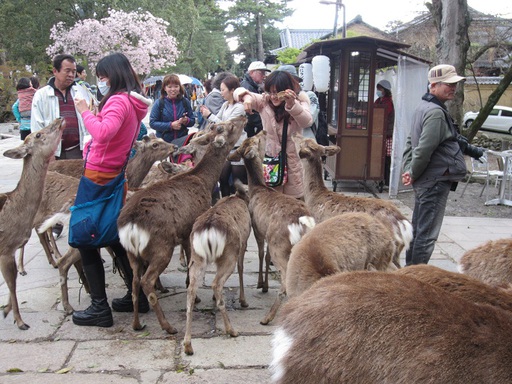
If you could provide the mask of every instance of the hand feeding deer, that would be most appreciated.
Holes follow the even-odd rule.
[[[245,297],[243,282],[243,263],[248,239],[251,229],[251,219],[248,207],[249,198],[242,184],[236,179],[235,184],[237,191],[235,195],[222,198],[214,206],[197,218],[195,222],[190,236],[191,248],[191,259],[189,266],[190,283],[188,288],[187,301],[187,313],[186,328],[184,340],[185,353],[189,355],[194,354],[191,339],[192,313],[198,287],[203,280],[206,269],[209,264],[215,263],[217,270],[212,286],[216,303],[222,315],[226,333],[233,337],[237,337],[238,333],[231,325],[225,306],[223,288],[225,283],[237,265],[238,269],[240,291],[239,300],[242,307],[248,307]]]
[[[265,325],[273,320],[282,301],[286,295],[286,284],[287,266],[292,246],[297,243],[306,232],[315,225],[315,221],[306,206],[302,201],[286,195],[266,186],[264,180],[262,162],[265,146],[265,139],[266,131],[262,131],[256,135],[245,140],[227,159],[237,161],[243,158],[247,170],[250,201],[249,206],[254,234],[257,241],[261,267],[264,251],[264,241],[268,243],[268,250],[272,261],[280,273],[281,287],[278,295],[272,307],[260,323]]]
[[[133,195],[123,208],[118,220],[119,235],[122,245],[126,249],[134,275],[132,293],[134,308],[133,330],[142,329],[137,309],[139,292],[141,286],[156,314],[161,327],[171,335],[178,331],[167,321],[156,296],[154,288],[157,279],[169,263],[175,246],[180,244],[184,245],[187,255],[190,255],[190,247],[189,238],[195,219],[211,207],[211,191],[218,180],[227,155],[240,136],[247,120],[244,116],[215,125],[210,132],[199,138],[200,142],[208,145],[203,158],[195,167],[166,181],[159,182]]]
[[[17,272],[15,260],[15,251],[26,243],[30,237],[34,218],[42,198],[44,182],[49,163],[60,141],[65,124],[62,119],[57,119],[45,128],[26,137],[24,142],[18,147],[4,152],[4,156],[17,159],[23,159],[23,168],[19,183],[15,189],[7,194],[0,213],[0,268],[10,293],[8,302],[3,310],[4,318],[12,309],[14,319],[19,329],[26,330],[30,327],[22,320],[19,309],[16,292],[16,282]]]
[[[323,174],[321,156],[331,156],[337,154],[341,149],[337,146],[321,146],[313,139],[305,138],[296,134],[292,138],[295,144],[304,168],[305,202],[307,206],[313,214],[316,221],[320,222],[328,218],[347,212],[365,212],[382,221],[386,227],[391,230],[395,239],[396,247],[393,261],[398,268],[400,268],[399,258],[402,251],[408,249],[413,236],[411,223],[406,218],[392,202],[379,199],[360,197],[351,197],[338,193],[329,191],[325,186],[322,178]]]

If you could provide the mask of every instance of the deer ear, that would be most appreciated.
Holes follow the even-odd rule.
[[[3,153],[3,156],[8,157],[14,159],[20,159],[26,157],[30,152],[30,148],[27,144],[23,144],[19,146],[19,147],[8,150]]]
[[[334,145],[332,146],[328,146],[324,147],[325,151],[325,155],[327,156],[331,156],[336,154],[340,152],[341,150],[342,149],[338,146],[334,146]]]

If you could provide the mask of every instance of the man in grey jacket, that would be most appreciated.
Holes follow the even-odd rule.
[[[442,225],[448,196],[453,184],[463,179],[466,174],[466,167],[463,153],[457,139],[459,135],[447,110],[444,103],[454,98],[457,84],[466,78],[458,76],[454,67],[450,65],[437,65],[429,71],[428,78],[430,85],[429,93],[425,94],[416,110],[413,118],[411,130],[404,153],[404,172],[402,176],[403,185],[412,185],[415,195],[415,203],[412,220],[413,230],[413,239],[409,249],[406,253],[406,265],[419,264],[427,264],[431,256]]]

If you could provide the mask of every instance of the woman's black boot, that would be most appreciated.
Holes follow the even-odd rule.
[[[119,243],[119,246],[112,247],[115,254],[114,262],[118,270],[126,285],[128,290],[125,296],[121,298],[112,299],[112,309],[117,312],[133,312],[132,289],[133,272],[130,265],[126,252]],[[147,298],[141,288],[140,290],[138,304],[138,309],[139,313],[146,313],[150,310]]]
[[[113,319],[111,310],[107,300],[105,289],[105,275],[103,265],[101,262],[88,265],[84,265],[83,269],[90,286],[91,305],[86,309],[82,311],[74,311],[72,318],[74,324],[82,326],[88,326],[111,327],[113,324]]]

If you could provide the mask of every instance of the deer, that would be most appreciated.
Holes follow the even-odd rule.
[[[333,275],[319,280],[303,294],[288,301],[281,312],[280,325],[274,332],[272,340],[272,380],[273,384],[310,383],[392,383],[396,384],[423,383],[512,383],[512,316],[510,312],[490,304],[476,303],[414,278],[396,273],[380,273],[356,271]]]
[[[33,226],[36,230],[38,237],[47,257],[49,264],[57,269],[57,262],[62,256],[59,251],[54,238],[51,232],[51,226],[47,227],[43,225],[48,216],[61,213],[65,215],[73,204],[78,186],[79,180],[73,177],[62,174],[52,171],[48,171],[46,175],[42,199],[33,222]],[[18,258],[18,271],[20,275],[26,275],[27,273],[24,267],[24,247],[21,247]]]
[[[512,285],[512,238],[505,238],[486,242],[486,243],[464,253],[459,263],[458,268],[460,272],[478,279],[488,284],[495,285]]]
[[[319,222],[342,213],[355,211],[368,213],[374,217],[380,219],[392,232],[395,239],[396,247],[393,261],[397,267],[401,268],[399,258],[403,249],[407,250],[413,237],[413,230],[410,222],[391,201],[362,197],[352,197],[339,193],[329,191],[322,180],[322,156],[331,156],[336,154],[342,149],[337,146],[322,146],[313,139],[308,139],[296,134],[292,136],[304,170],[304,196],[306,204],[314,216],[316,221]]]
[[[400,269],[395,272],[399,274],[409,276],[442,289],[475,303],[485,304],[489,304],[503,309],[512,312],[512,292],[509,287],[504,288],[500,287],[496,287],[485,283],[476,278],[459,273],[449,271],[430,265],[421,264],[419,265],[411,265],[406,268]]]
[[[259,323],[263,325],[269,324],[274,318],[283,300],[286,296],[286,287],[287,267],[292,247],[297,244],[306,232],[315,226],[315,221],[304,202],[279,192],[265,185],[263,173],[262,160],[264,155],[266,131],[261,131],[256,135],[248,138],[232,153],[227,158],[231,161],[238,161],[243,158],[248,178],[249,200],[249,210],[251,214],[252,225],[258,248],[260,263],[260,273],[259,280],[261,280],[261,268],[263,261],[265,240],[268,245],[268,254],[280,274],[281,287],[274,303],[269,311]],[[265,280],[268,285],[268,266]]]
[[[3,309],[4,318],[12,310],[15,323],[20,330],[27,330],[31,327],[22,320],[19,309],[16,292],[16,285],[17,271],[15,259],[15,251],[26,243],[30,238],[33,222],[42,198],[45,178],[49,162],[58,146],[65,124],[63,118],[58,118],[44,128],[27,136],[22,144],[16,148],[5,151],[4,156],[15,159],[23,159],[23,167],[19,182],[14,190],[5,194],[0,215],[0,268],[4,279],[9,289],[9,299],[7,304]]]
[[[203,157],[195,167],[168,180],[157,183],[135,193],[127,202],[121,211],[118,221],[119,236],[121,243],[126,250],[134,275],[132,292],[134,311],[132,326],[134,330],[142,329],[138,312],[138,295],[141,287],[148,298],[150,305],[155,312],[161,328],[169,334],[174,334],[178,331],[167,321],[156,296],[154,288],[157,279],[170,262],[175,246],[182,244],[190,261],[190,242],[189,238],[195,219],[211,207],[211,192],[218,180],[227,155],[239,138],[246,123],[245,115],[234,119],[217,124],[205,135],[198,138],[198,142],[208,146]]]
[[[291,298],[299,295],[306,290],[315,282],[323,277],[338,273],[360,270],[383,271],[393,271],[397,269],[392,260],[395,248],[394,240],[389,230],[378,220],[366,213],[360,212],[353,212],[339,215],[326,220],[318,224],[301,239],[292,249],[288,265],[286,282],[287,296]]]
[[[40,238],[44,232],[48,233],[48,237],[52,240],[51,231],[52,226],[59,222],[68,223],[70,215],[69,208],[73,204],[79,181],[72,176],[65,175],[76,175],[80,172],[78,179],[82,176],[84,164],[82,160],[62,160],[51,163],[55,172],[48,172],[43,201],[40,206],[38,216],[46,219],[37,228]],[[177,150],[176,146],[152,135],[144,136],[142,140],[134,142],[135,154],[128,162],[126,173],[130,183],[130,190],[138,188],[155,162],[169,157]],[[67,279],[70,266],[75,266],[87,291],[88,289],[87,282],[81,268],[81,259],[78,250],[70,247],[66,253],[56,261],[56,265],[59,270],[61,291],[61,300],[65,313],[71,314],[74,310],[69,301]],[[160,283],[159,290],[165,291]],[[49,200],[47,204],[43,204],[45,200]],[[55,245],[54,250],[59,251]],[[107,250],[113,256],[107,246]],[[62,205],[62,209],[57,208]]]
[[[240,290],[239,300],[242,308],[248,307],[244,292],[243,279],[243,267],[244,257],[251,228],[251,219],[248,207],[249,198],[240,182],[235,180],[236,194],[222,198],[212,207],[196,219],[190,236],[191,250],[191,259],[189,265],[190,282],[187,293],[187,308],[186,327],[184,341],[184,347],[186,355],[194,355],[191,339],[192,316],[197,290],[204,277],[206,269],[209,264],[216,264],[216,273],[212,286],[217,306],[222,316],[226,333],[232,337],[237,337],[238,333],[231,324],[226,309],[223,292],[224,284],[238,265],[238,270]]]

